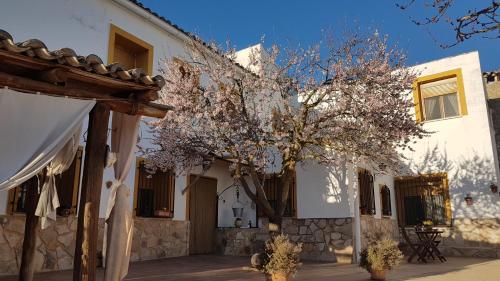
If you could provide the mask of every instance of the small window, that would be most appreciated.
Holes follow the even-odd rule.
[[[59,200],[60,206],[56,211],[58,216],[65,216],[76,213],[78,202],[78,194],[81,172],[81,163],[83,151],[83,147],[79,147],[71,166],[64,172],[60,175],[55,175],[55,180],[56,188]],[[29,182],[33,180],[38,181],[35,177],[17,187],[9,190],[9,196],[8,213],[12,214],[15,213],[26,213],[25,204],[27,189],[30,184]]]
[[[172,170],[164,171],[158,170],[154,173],[150,173],[146,167],[143,160],[138,160],[138,163],[136,175],[136,189],[135,206],[136,216],[143,217],[163,217],[168,218],[173,217],[174,207],[174,198],[175,176]]]
[[[149,74],[152,75],[153,59],[153,46],[133,35],[111,24],[110,31],[108,58],[108,63],[118,62],[126,68],[128,69],[141,68]]]
[[[276,210],[278,206],[278,203],[281,199],[281,194],[282,188],[281,179],[278,175],[274,174],[269,174],[265,176],[264,186],[264,190],[269,203],[274,210]],[[296,181],[295,176],[293,176],[290,187],[287,201],[283,217],[296,217]],[[259,212],[260,217],[264,216],[264,213]]]
[[[364,169],[360,169],[358,172],[359,195],[360,203],[360,215],[375,215],[376,211],[375,211],[374,188],[374,179],[370,172]]]
[[[436,120],[454,117],[467,115],[467,107],[466,103],[461,68],[453,70],[421,77],[416,80],[413,87],[414,91],[413,93],[415,105],[416,118],[417,122]]]
[[[391,199],[390,190],[386,185],[382,185],[380,188],[380,195],[381,201],[382,215],[385,216],[391,216],[392,214],[391,203]]]

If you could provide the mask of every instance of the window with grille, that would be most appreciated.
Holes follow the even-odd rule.
[[[400,178],[395,180],[396,202],[398,212],[398,221],[401,226],[407,226],[420,225],[425,220],[431,220],[434,225],[451,225],[451,207],[448,186],[448,182],[446,173],[439,174],[423,175],[416,177],[408,177]]]
[[[372,175],[369,171],[361,168],[358,172],[359,195],[360,205],[360,215],[374,215],[375,213],[374,187],[374,179]]]
[[[136,182],[134,202],[136,216],[143,217],[163,217],[168,218],[173,217],[174,207],[175,174],[172,170],[162,171],[158,169],[155,173],[150,173],[146,167],[143,160],[137,160]]]
[[[60,175],[55,175],[55,180],[56,188],[59,199],[60,206],[56,211],[58,215],[63,216],[70,214],[76,214],[78,202],[78,194],[81,172],[81,163],[83,152],[83,147],[79,147],[71,165],[67,170]],[[29,183],[25,182],[19,186],[9,190],[9,201],[7,213],[11,214],[16,213],[24,213],[26,212],[25,208],[26,194]],[[39,179],[33,179],[37,181]]]
[[[281,179],[278,175],[274,174],[269,174],[265,176],[264,185],[264,190],[269,203],[274,210],[277,210],[279,202],[281,201],[282,186]],[[296,181],[295,176],[293,176],[290,185],[289,191],[288,198],[286,202],[286,206],[284,212],[284,217],[296,217]],[[263,212],[259,212],[260,217],[264,216]]]
[[[391,200],[390,190],[386,185],[382,185],[380,188],[380,197],[382,213],[383,216],[390,216],[392,215]]]

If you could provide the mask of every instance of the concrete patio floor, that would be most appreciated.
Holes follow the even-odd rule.
[[[145,281],[247,281],[263,281],[265,277],[260,273],[243,270],[243,266],[248,266],[249,258],[218,256],[190,256],[185,257],[132,263],[126,280]],[[404,263],[388,274],[387,280],[412,281],[500,281],[500,259],[495,260],[464,258],[449,258],[447,263],[436,262],[427,264],[410,264]],[[362,281],[369,280],[369,273],[355,265],[343,265],[327,263],[304,262],[303,266],[297,275],[293,280],[308,281],[312,280],[317,281]],[[35,276],[35,280],[52,281],[63,281],[72,280],[72,271],[59,271],[61,272],[40,273]],[[2,276],[0,281],[14,281],[18,279],[14,276]],[[98,280],[102,280],[103,270],[98,271]]]

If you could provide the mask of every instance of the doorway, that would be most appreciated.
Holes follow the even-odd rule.
[[[189,188],[188,215],[190,223],[190,233],[189,254],[210,254],[214,253],[215,244],[215,231],[217,215],[217,180],[212,178],[200,177],[195,184]],[[197,175],[191,175],[189,181],[192,182],[196,180]]]

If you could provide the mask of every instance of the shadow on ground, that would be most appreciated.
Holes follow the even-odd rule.
[[[265,280],[261,273],[243,270],[243,267],[248,265],[249,259],[240,257],[216,256],[206,256],[202,255],[132,263],[129,274],[125,280],[132,281],[239,281],[261,281]],[[426,264],[404,263],[388,274],[388,280],[409,281],[469,281],[473,280],[482,281],[500,281],[500,259],[493,260],[472,258],[449,258],[447,263],[434,262]],[[369,281],[369,273],[355,265],[343,265],[328,263],[310,262],[306,261],[294,280],[303,281],[332,281]],[[72,271],[61,271],[57,272],[41,273],[36,275],[34,280],[53,281],[62,281],[72,280]],[[0,281],[17,281],[17,276],[0,277]],[[102,280],[103,270],[98,271],[98,280]]]

